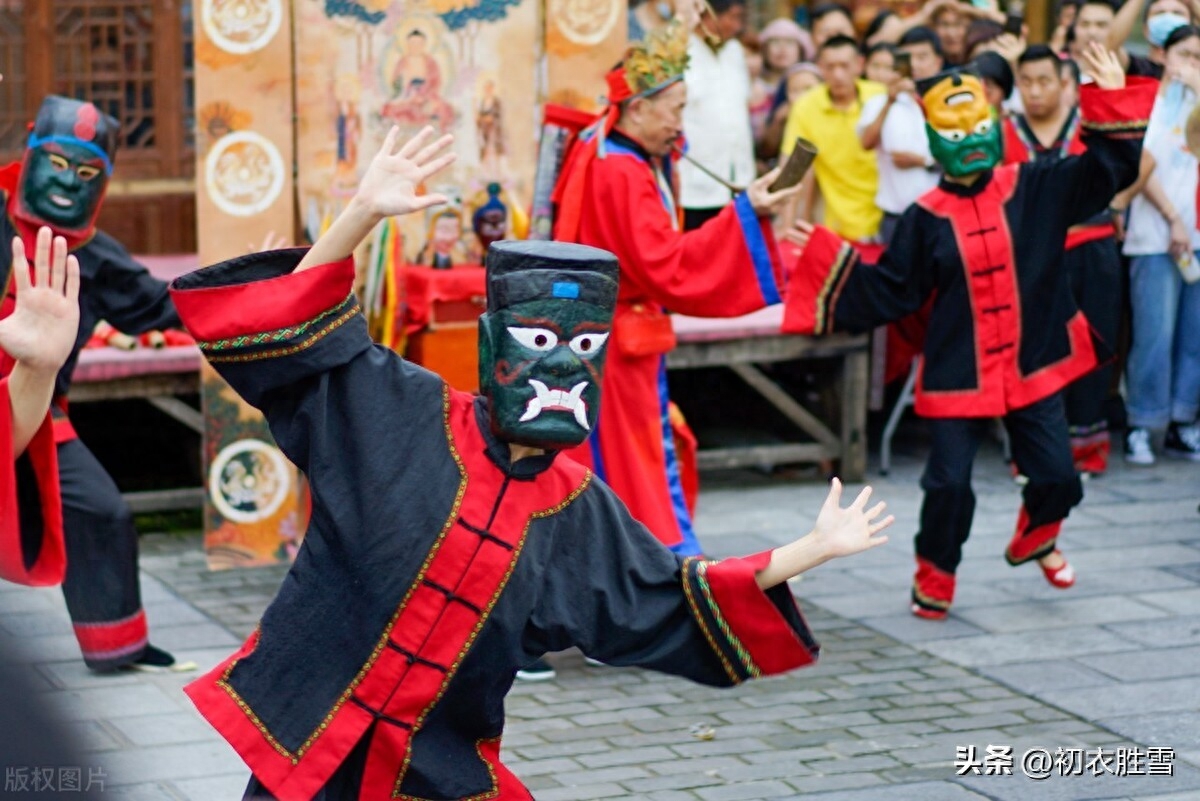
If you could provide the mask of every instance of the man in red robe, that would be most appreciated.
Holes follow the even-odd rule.
[[[12,368],[0,381],[0,579],[33,586],[61,584],[66,567],[55,445],[49,409],[59,369],[71,354],[79,321],[79,266],[75,257],[67,255],[67,243],[62,237],[52,238],[50,229],[42,227],[37,235],[34,271],[28,267],[21,238],[13,239],[13,280],[18,294],[13,312],[0,322],[0,350],[13,360]]]
[[[608,74],[609,108],[568,156],[554,198],[557,210],[553,239],[600,247],[617,255],[621,267],[611,350],[603,388],[605,403],[597,426],[572,456],[595,470],[660,541],[684,556],[702,553],[692,528],[695,476],[694,462],[680,457],[692,438],[667,396],[665,357],[676,343],[668,311],[701,317],[733,317],[781,302],[780,261],[768,216],[796,190],[768,191],[778,172],[761,177],[700,228],[683,233],[675,168],[688,90],[682,80],[687,61],[685,28],[675,22],[666,32],[631,48],[624,62]]]

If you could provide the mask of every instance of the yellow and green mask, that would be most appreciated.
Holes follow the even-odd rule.
[[[49,96],[43,101],[30,133],[22,166],[19,193],[19,215],[30,222],[47,225],[59,233],[78,233],[90,231],[98,214],[112,170],[119,128],[118,121],[98,110],[93,104],[59,96]]]
[[[488,398],[492,432],[503,441],[549,449],[562,449],[582,444],[598,422],[601,380],[617,293],[618,266],[616,258],[607,251],[575,244],[540,241],[501,241],[492,245],[487,254],[487,311],[479,319],[479,362],[481,391]]]
[[[961,177],[991,169],[1001,162],[1003,155],[1003,142],[999,122],[987,101],[982,84],[976,75],[966,72],[942,73],[919,83],[926,121],[926,130],[933,158],[940,164],[947,175]]]

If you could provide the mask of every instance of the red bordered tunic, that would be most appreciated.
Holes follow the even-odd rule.
[[[876,265],[862,264],[853,250],[829,231],[817,228],[789,281],[784,331],[822,334],[836,329],[858,331],[908,316],[934,297],[916,391],[916,412],[926,417],[997,417],[1047,397],[1090,370],[1111,353],[1077,309],[1061,266],[1068,229],[1103,211],[1115,193],[1135,180],[1140,159],[1141,139],[1153,104],[1156,82],[1131,78],[1126,89],[1105,91],[1089,85],[1081,89],[1082,126],[1087,149],[1082,155],[997,168],[968,187],[944,181],[906,211],[887,250]]]
[[[372,343],[352,291],[353,266],[348,260],[292,275],[302,250],[250,255],[185,277],[172,288],[176,306],[209,360],[246,400],[264,412],[279,446],[309,477],[314,508],[303,546],[257,631],[236,654],[185,690],[200,711],[236,749],[263,785],[281,799],[339,798],[382,799],[529,799],[530,795],[498,759],[504,699],[517,670],[545,652],[575,646],[606,663],[649,667],[718,686],[808,665],[819,650],[785,586],[762,592],[754,581],[770,554],[715,562],[675,557],[635,520],[607,487],[575,462],[552,454],[509,463],[507,447],[491,436],[484,399],[449,390],[441,379]]]

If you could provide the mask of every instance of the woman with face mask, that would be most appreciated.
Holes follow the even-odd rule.
[[[1194,22],[1191,9],[1185,0],[1127,0],[1112,16],[1107,39],[1109,48],[1115,51],[1128,75],[1150,77],[1158,80],[1163,78],[1163,49],[1167,38],[1175,28]],[[1143,34],[1151,48],[1146,56],[1130,53],[1125,46],[1144,10]]]
[[[1200,427],[1195,423],[1200,401],[1200,282],[1187,283],[1194,272],[1200,236],[1196,229],[1197,157],[1187,150],[1184,132],[1189,114],[1196,108],[1200,92],[1200,27],[1186,25],[1175,28],[1164,41],[1164,77],[1151,115],[1144,145],[1158,164],[1144,191],[1131,204],[1124,253],[1132,257],[1131,288],[1133,339],[1126,370],[1127,403],[1130,428],[1126,436],[1126,461],[1147,466],[1155,461],[1153,434],[1166,429],[1164,451],[1169,455],[1200,461]]]

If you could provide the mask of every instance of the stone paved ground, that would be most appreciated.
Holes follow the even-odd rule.
[[[555,682],[519,685],[509,698],[505,756],[541,800],[632,798],[673,801],[805,798],[827,801],[907,801],[1121,799],[1176,801],[1200,799],[1200,468],[1173,462],[1137,471],[1118,464],[1112,474],[1089,485],[1084,503],[1072,516],[1062,543],[1081,578],[1068,593],[1050,589],[1033,566],[1011,570],[1000,556],[1014,520],[1019,494],[994,452],[983,454],[977,466],[978,511],[952,619],[939,623],[914,620],[906,610],[912,563],[910,539],[918,506],[919,452],[901,453],[890,479],[870,478],[899,517],[889,546],[815,570],[793,587],[825,650],[818,667],[728,690],[716,690],[637,670],[586,667],[576,652],[551,657],[560,670]],[[81,665],[58,592],[0,585],[0,625],[24,641],[48,700],[66,715],[84,743],[89,766],[104,770],[107,799],[219,801],[239,798],[248,774],[236,756],[196,715],[180,691],[184,676],[91,676]],[[143,590],[155,642],[210,668],[248,634],[284,573],[276,568],[211,574],[205,571],[197,537],[150,535],[143,539]],[[825,492],[822,483],[802,476],[762,476],[748,472],[709,480],[701,499],[701,538],[714,556],[771,548],[806,529]],[[1020,776],[1020,755],[1031,748],[1125,748],[1174,747],[1173,776],[1054,776],[1038,783]],[[955,776],[956,746],[974,746],[981,757],[989,745],[1013,746],[1017,776]],[[695,737],[696,726],[708,727],[712,739]]]

